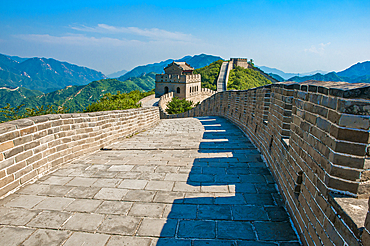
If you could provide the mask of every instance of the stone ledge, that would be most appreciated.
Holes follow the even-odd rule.
[[[337,213],[345,222],[355,234],[357,238],[361,238],[362,233],[365,225],[366,216],[368,211],[368,203],[369,199],[360,199],[342,195],[333,193],[329,193],[329,200],[330,204],[334,207]]]

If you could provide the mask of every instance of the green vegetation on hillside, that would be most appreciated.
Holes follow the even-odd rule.
[[[43,115],[50,114],[57,114],[68,113],[67,111],[60,108],[57,108],[50,105],[45,106],[47,107],[42,106],[40,107],[36,106],[36,108],[24,108],[24,104],[20,105],[16,107],[12,107],[10,106],[12,105],[8,104],[7,105],[1,108],[0,109],[0,123],[13,120],[30,117]]]
[[[138,108],[142,106],[138,102],[143,98],[150,95],[154,94],[154,89],[148,92],[142,92],[137,90],[126,93],[121,93],[117,90],[117,94],[113,94],[109,93],[105,94],[100,100],[91,104],[87,106],[84,112],[108,111],[111,110],[121,110],[133,108]],[[14,107],[8,104],[0,109],[0,123],[2,122],[24,118],[29,117],[50,114],[60,114],[64,113],[77,112],[70,109],[64,109],[60,107],[56,107],[51,105],[43,106],[37,106],[34,108],[24,107],[24,104]]]
[[[171,101],[167,103],[167,107],[166,112],[169,114],[179,114],[187,111],[193,108],[193,106],[192,108],[193,103],[192,101],[188,101],[185,99],[180,99],[176,97],[173,97]]]
[[[22,104],[22,103],[25,99],[38,96],[43,95],[43,93],[39,91],[35,90],[31,90],[21,87],[15,89],[1,88],[0,91],[0,107],[3,107],[9,104],[13,106]]]
[[[237,67],[231,70],[229,76],[227,87],[228,90],[245,90],[256,87],[262,86],[267,84],[271,84],[271,81],[265,78],[260,72],[252,70],[253,69],[246,69],[237,66]]]
[[[113,95],[110,93],[105,94],[99,101],[91,104],[83,111],[86,112],[107,111],[114,110],[121,110],[133,108],[137,108],[141,107],[141,105],[137,103],[143,98],[148,96],[154,94],[154,90],[152,90],[148,92],[142,92],[137,90],[126,93],[120,93],[120,91],[117,92],[117,94]]]
[[[202,88],[208,88],[212,90],[217,90],[217,80],[223,60],[219,60],[214,62],[209,65],[202,68],[196,69],[194,70],[194,74],[201,74],[201,78],[202,82],[201,81]]]
[[[25,108],[39,108],[43,106],[45,107],[49,105],[58,108],[67,108],[72,112],[82,112],[89,104],[96,102],[107,93],[116,94],[118,90],[122,93],[127,93],[134,90],[143,91],[148,91],[154,89],[155,79],[155,73],[150,73],[137,78],[133,78],[124,82],[114,79],[105,79],[92,82],[84,86],[68,86],[59,90],[45,94],[37,91],[33,91],[23,88],[19,88],[15,90],[4,89],[0,90],[0,107],[4,107],[9,103],[11,107],[16,107],[24,103],[24,107],[21,108],[20,113],[26,113]]]
[[[108,105],[107,109],[100,110],[124,109],[132,107],[138,107],[135,103],[147,94],[143,92],[153,90],[155,82],[155,73],[150,73],[137,78],[132,78],[123,82],[115,79],[105,79],[92,82],[85,86],[68,86],[62,89],[46,94],[36,91],[32,91],[22,88],[15,90],[4,89],[0,90],[0,107],[9,107],[3,108],[0,112],[0,121],[10,120],[32,116],[37,112],[37,115],[49,113],[76,112],[82,112],[89,106],[91,112],[94,107],[98,109],[102,105]],[[117,106],[113,106],[114,103],[120,101],[124,103],[121,107]],[[94,104],[105,95],[105,99],[96,105]],[[138,91],[126,97],[124,93],[128,93],[132,91]],[[121,96],[113,96],[119,91]],[[106,96],[108,92],[110,96]],[[5,117],[8,115],[12,117]],[[13,98],[11,101],[9,98]],[[110,102],[112,99],[114,102]]]

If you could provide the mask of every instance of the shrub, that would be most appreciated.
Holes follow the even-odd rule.
[[[143,98],[152,94],[154,94],[154,90],[152,90],[148,92],[141,92],[137,90],[126,93],[120,93],[118,90],[117,94],[113,95],[110,93],[105,94],[100,100],[96,102],[89,105],[84,111],[85,112],[107,111],[114,110],[121,110],[133,108],[138,108],[142,106],[138,103],[142,98]]]
[[[171,101],[167,103],[167,107],[166,112],[169,114],[177,114],[185,112],[193,108],[193,106],[192,108],[193,103],[192,101],[188,101],[185,99],[180,99],[176,97],[173,97]]]

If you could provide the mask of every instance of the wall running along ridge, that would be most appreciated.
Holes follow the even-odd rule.
[[[39,178],[54,169],[60,166],[80,157],[85,154],[95,151],[121,138],[152,127],[159,122],[159,111],[157,107],[87,113],[45,115],[27,118],[8,122],[0,124],[0,197],[19,188],[32,179]]]
[[[287,82],[273,84],[244,91],[226,91],[218,93],[205,100],[197,107],[187,112],[176,115],[169,115],[160,107],[161,118],[174,118],[208,116],[221,116],[227,118],[242,129],[261,152],[276,180],[288,210],[304,245],[370,245],[370,213],[367,208],[363,215],[368,217],[358,224],[335,202],[338,194],[350,199],[363,198],[366,204],[370,194],[370,156],[369,139],[370,117],[370,86],[366,84],[353,84],[334,82],[307,81],[303,83]],[[159,105],[163,107],[171,98],[171,93],[161,97]]]

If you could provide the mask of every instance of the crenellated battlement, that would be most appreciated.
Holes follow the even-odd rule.
[[[158,74],[157,73],[156,78],[157,83],[163,82],[168,83],[193,83],[200,82],[201,80],[201,76],[200,74],[186,75],[168,74]]]

